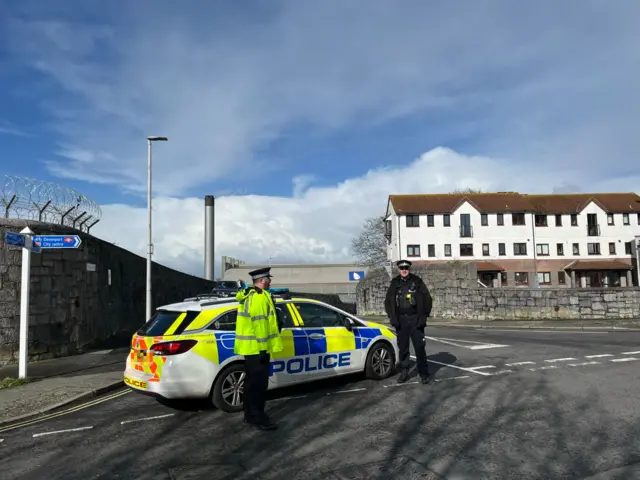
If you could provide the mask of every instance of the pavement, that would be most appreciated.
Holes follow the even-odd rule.
[[[161,402],[122,388],[86,403],[13,427],[0,427],[0,472],[12,479],[86,479],[93,478],[178,479],[381,479],[574,479],[607,480],[640,478],[640,332],[616,331],[555,331],[429,327],[426,331],[430,368],[435,380],[428,386],[414,380],[398,386],[394,377],[376,383],[356,375],[269,393],[268,410],[281,427],[272,433],[250,430],[242,421],[242,414],[225,414],[203,402]]]
[[[0,428],[5,424],[23,420],[96,396],[109,392],[123,386],[123,363],[129,348],[96,351],[85,354],[29,363],[27,367],[28,382],[22,385],[0,390]],[[9,377],[18,379],[18,365],[14,364],[0,367],[0,380]]]

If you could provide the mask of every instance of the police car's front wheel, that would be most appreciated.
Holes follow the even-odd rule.
[[[245,373],[243,364],[237,363],[227,366],[218,376],[214,384],[211,395],[211,399],[214,406],[219,409],[229,413],[235,413],[243,410],[243,392]]]
[[[393,372],[393,366],[395,365],[394,350],[387,342],[381,341],[374,344],[369,351],[365,367],[365,373],[367,378],[378,380],[384,379],[390,376]]]

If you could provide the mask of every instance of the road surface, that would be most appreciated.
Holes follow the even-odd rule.
[[[273,433],[250,430],[242,421],[242,414],[228,415],[196,402],[167,406],[150,398],[124,390],[73,411],[7,431],[0,430],[0,471],[7,479],[58,479],[123,478],[140,479],[362,479],[366,478],[439,479],[640,479],[640,332],[587,332],[470,330],[455,328],[428,328],[427,350],[436,381],[426,386],[416,382],[398,386],[395,377],[376,383],[357,376],[272,393],[268,408],[281,427]]]

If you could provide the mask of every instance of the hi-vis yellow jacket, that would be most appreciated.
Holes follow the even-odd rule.
[[[271,297],[270,293],[252,286],[238,292],[235,297],[239,304],[236,325],[234,348],[234,352],[239,355],[254,355],[266,350],[269,354],[283,351],[283,343],[279,331],[275,306]]]

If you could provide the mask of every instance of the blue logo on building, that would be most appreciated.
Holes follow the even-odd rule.
[[[349,280],[352,281],[358,281],[365,278],[365,272],[363,271],[352,271],[350,272],[349,273]]]

